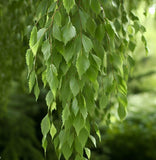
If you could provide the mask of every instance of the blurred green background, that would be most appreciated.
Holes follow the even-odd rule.
[[[40,123],[47,111],[45,102],[44,101],[46,90],[43,90],[37,102],[35,100],[34,95],[28,93],[27,80],[27,73],[25,61],[25,52],[28,47],[28,39],[33,23],[33,19],[36,6],[38,2],[34,0],[0,0],[0,80],[0,159],[5,160],[41,160],[45,159],[41,145],[42,135],[40,129]],[[146,36],[150,52],[148,56],[145,55],[144,47],[140,39],[138,39],[138,45],[133,54],[136,62],[133,71],[130,75],[128,86],[129,90],[128,99],[129,104],[128,109],[128,117],[122,122],[120,122],[114,110],[112,110],[112,115],[110,119],[111,123],[107,126],[101,125],[102,142],[98,144],[97,148],[92,147],[92,160],[156,160],[156,80],[156,12],[156,2],[151,0],[146,0],[147,3],[139,1],[139,6],[136,1],[131,1],[130,3],[137,13],[143,25],[145,25],[147,30]],[[46,158],[48,160],[56,160],[56,156],[53,147],[52,142],[49,140],[48,150]],[[146,9],[147,15],[143,15]]]

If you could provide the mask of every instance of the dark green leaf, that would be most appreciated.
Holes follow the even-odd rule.
[[[120,103],[119,102],[118,113],[119,117],[122,121],[126,116],[126,110],[125,106],[124,106]]]
[[[97,14],[99,14],[101,10],[99,1],[97,0],[91,0],[91,7],[94,13],[95,12]]]

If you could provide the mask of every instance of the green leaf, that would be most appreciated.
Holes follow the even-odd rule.
[[[97,39],[101,42],[103,40],[105,33],[105,28],[104,24],[99,24],[101,25],[97,25],[99,26],[97,27],[95,35]]]
[[[51,90],[53,94],[54,98],[56,98],[56,93],[59,83],[59,82],[57,78],[57,74],[56,67],[54,65],[50,65],[47,70],[47,80]]]
[[[56,128],[55,128],[54,124],[52,124],[50,130],[50,134],[52,138],[52,140],[57,132]]]
[[[85,147],[89,134],[88,132],[84,127],[80,132],[78,137],[79,141],[81,144],[84,149],[84,145]]]
[[[102,109],[106,108],[108,101],[108,97],[104,94],[103,93],[100,99],[100,108]]]
[[[50,129],[50,121],[48,115],[48,114],[42,119],[41,126],[41,130],[44,138],[45,136],[46,138],[46,136],[48,133]]]
[[[69,145],[70,149],[71,148],[75,138],[74,132],[71,132],[71,128],[70,127],[67,131],[66,129],[66,133],[65,137],[66,135],[66,140]]]
[[[36,75],[34,70],[33,70],[30,75],[29,82],[29,92],[31,92],[33,87],[35,83],[35,79]]]
[[[50,107],[50,108],[51,114],[53,110],[56,110],[56,102],[53,102],[51,106]]]
[[[79,154],[77,155],[76,156],[75,160],[83,160],[81,156]]]
[[[96,148],[96,140],[91,134],[89,137]]]
[[[86,120],[88,113],[86,106],[86,102],[84,96],[81,96],[79,99],[79,105],[80,111],[84,119],[85,120]]]
[[[129,49],[133,52],[135,49],[136,45],[137,44],[132,41],[130,41],[129,44]]]
[[[93,47],[93,43],[92,42],[88,37],[83,34],[82,37],[82,42],[85,52],[89,53]]]
[[[62,17],[61,16],[60,12],[59,11],[57,12],[56,13],[54,17],[54,20],[57,25],[60,26],[61,26]]]
[[[87,13],[83,10],[79,10],[80,17],[81,21],[82,28],[86,31],[86,27],[87,21],[89,17]]]
[[[69,143],[65,143],[62,148],[63,149],[61,149],[66,160],[70,160],[69,159],[72,153],[72,148],[69,148],[71,147],[67,144]]]
[[[101,59],[97,56],[93,54],[92,55],[92,56],[94,60],[96,63],[98,69],[100,72],[101,63]]]
[[[52,3],[48,9],[48,13],[53,12],[55,7],[56,7],[56,2]]]
[[[36,98],[36,102],[39,96],[40,92],[40,90],[38,84],[38,82],[36,82],[36,84],[34,88],[34,93]]]
[[[91,64],[89,68],[86,73],[87,74],[87,78],[94,83],[97,79],[98,74],[98,70],[95,66]]]
[[[68,14],[69,14],[70,10],[72,9],[75,4],[75,0],[63,0],[63,4]]]
[[[42,146],[44,150],[45,155],[46,154],[47,142],[47,141],[46,137],[43,137],[42,140]]]
[[[51,49],[50,44],[48,39],[45,41],[44,42],[42,46],[42,51],[44,56],[44,60],[47,61],[49,59],[50,55],[50,47]]]
[[[62,29],[63,41],[66,45],[68,41],[69,41],[76,36],[76,30],[74,26],[73,26],[71,22],[67,23]]]
[[[91,156],[91,152],[90,149],[86,148],[85,147],[85,152],[88,158],[89,160]]]
[[[73,125],[75,129],[78,136],[81,129],[82,129],[84,125],[84,121],[80,113],[75,117],[73,124]]]
[[[99,1],[97,0],[91,0],[91,7],[94,13],[95,12],[97,14],[99,14],[101,10]]]
[[[66,136],[67,132],[65,132],[65,129],[62,129],[59,134],[59,142],[60,140],[59,148],[62,148],[63,145],[66,141]]]
[[[146,55],[149,53],[149,50],[147,46],[147,42],[145,37],[146,36],[142,35],[141,39],[144,44],[145,47]]]
[[[49,108],[52,104],[53,100],[53,95],[51,91],[50,90],[46,96],[46,103]]]
[[[80,88],[79,87],[78,81],[75,77],[72,77],[71,81],[70,79],[70,88],[74,96],[76,96],[79,92]]]
[[[69,107],[66,103],[66,105],[62,112],[62,117],[63,124],[64,126],[65,122],[69,117],[70,113]]]
[[[83,148],[77,136],[75,139],[75,150],[79,153],[82,158],[83,156]]]
[[[44,87],[45,87],[47,83],[46,74],[46,69],[43,73],[42,71],[42,81],[44,85]]]
[[[33,46],[31,48],[34,55],[35,56],[36,56],[38,49],[42,43],[43,37],[45,33],[46,29],[44,28],[40,29],[37,33],[37,43]]]
[[[48,3],[45,3],[48,1],[45,0],[41,0],[43,1],[38,1],[40,2],[37,8],[35,8],[36,16],[37,21],[39,21],[46,13],[48,7]]]
[[[30,72],[32,70],[33,66],[33,54],[31,50],[32,49],[28,49],[26,53],[26,63],[28,67],[28,71]]]
[[[54,22],[53,29],[53,37],[58,40],[61,41],[62,41],[62,35],[60,27],[55,23]]]
[[[118,115],[121,121],[122,120],[126,117],[126,107],[124,106],[120,103],[119,104],[118,111]]]
[[[75,48],[73,43],[69,43],[69,45],[68,43],[63,53],[63,56],[67,63],[69,62],[75,53]]]
[[[75,116],[76,116],[79,110],[77,98],[76,100],[76,97],[75,97],[72,103],[72,111],[73,111]]]
[[[100,143],[101,141],[101,134],[97,124],[95,122],[94,126],[96,133],[96,135],[98,136]]]
[[[97,26],[94,20],[95,19],[89,18],[87,22],[87,29],[92,36],[94,36],[95,32]]]
[[[35,44],[37,41],[37,28],[38,27],[34,26],[31,32],[30,40],[29,41],[29,45],[31,49]]]
[[[87,57],[81,52],[82,53],[79,53],[76,63],[76,64],[77,69],[80,79],[82,75],[86,72],[90,65],[90,63]]]

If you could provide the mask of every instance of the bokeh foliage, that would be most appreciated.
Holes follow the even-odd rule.
[[[19,84],[24,79],[25,82],[25,71],[24,67],[25,67],[24,53],[28,42],[27,37],[23,37],[24,35],[29,34],[29,29],[33,28],[30,26],[25,30],[26,25],[30,24],[32,25],[32,21],[35,9],[34,4],[30,1],[21,1],[15,0],[17,1],[11,1],[5,2],[5,1],[1,3],[1,11],[2,25],[1,26],[4,34],[1,35],[2,40],[1,47],[3,51],[0,54],[2,62],[1,71],[1,84],[3,94],[0,98],[6,98],[5,101],[9,99],[8,98],[6,92],[10,93],[10,87],[15,85],[11,85],[13,80],[17,80]],[[20,159],[23,157],[26,159],[42,159],[43,157],[39,142],[36,138],[36,133],[35,128],[35,115],[31,115],[28,113],[32,112],[31,107],[35,104],[24,103],[24,105],[18,104],[18,106],[21,106],[20,109],[15,107],[14,102],[16,102],[16,98],[13,97],[5,110],[5,112],[1,112],[0,115],[4,118],[1,118],[1,126],[7,125],[1,132],[2,137],[6,137],[2,142],[3,156],[7,159],[6,154],[8,155],[8,159]],[[18,103],[22,101],[29,99],[33,99],[25,95],[22,99],[21,97],[20,99],[22,93],[15,95],[20,98],[17,98]],[[107,12],[107,16],[108,16],[110,20],[114,18],[112,17],[118,12],[112,10],[112,12]],[[5,133],[12,127],[12,131],[9,136]],[[107,148],[109,145],[111,149],[111,141],[108,136],[108,141]],[[33,114],[38,114],[40,108],[32,107],[37,109]],[[23,109],[31,105],[30,110],[26,111]],[[25,148],[31,154],[24,154]],[[29,139],[26,144],[25,136],[30,138]],[[106,6],[106,10],[111,10],[111,8]],[[29,128],[26,126],[30,126],[29,130],[25,131],[25,128]],[[134,125],[136,121],[131,120]],[[140,130],[137,132],[142,133],[143,130]],[[135,5],[132,7],[135,10],[136,3]],[[117,133],[112,133],[113,137]],[[26,122],[24,123],[19,123],[21,118],[21,122]],[[7,10],[13,11],[9,13]],[[15,116],[17,112],[19,116]],[[120,134],[120,129],[118,129],[119,134]],[[62,118],[60,116],[56,118]],[[41,117],[38,123],[40,123]],[[19,127],[13,127],[17,125]],[[106,138],[104,142],[107,142]],[[111,132],[113,131],[108,131],[108,133]],[[107,1],[108,5],[110,3]],[[19,109],[21,111],[18,113]],[[37,124],[38,128],[39,130],[39,126]],[[105,132],[102,135],[107,133]],[[9,60],[6,62],[5,60]],[[43,97],[42,103],[44,99]],[[31,138],[31,142],[29,141]],[[23,146],[22,148],[19,146]],[[11,20],[14,19],[14,21]],[[26,32],[23,31],[26,30]]]

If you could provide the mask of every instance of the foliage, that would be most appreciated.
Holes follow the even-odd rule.
[[[136,48],[136,41],[135,36],[139,31],[141,34],[141,39],[145,46],[145,49],[148,54],[147,42],[144,36],[145,28],[140,24],[139,19],[131,10],[126,8],[123,0],[105,1],[90,0],[86,1],[65,0],[61,1],[57,0],[42,0],[39,4],[36,13],[35,19],[36,23],[31,32],[29,43],[29,48],[26,53],[26,62],[28,67],[29,87],[30,93],[33,89],[37,100],[40,94],[41,76],[43,85],[49,90],[45,98],[48,108],[48,112],[41,122],[41,128],[43,136],[42,145],[46,154],[47,142],[47,135],[50,134],[53,140],[55,149],[59,159],[63,155],[66,160],[70,158],[78,160],[87,158],[90,159],[90,151],[88,147],[87,142],[91,141],[96,147],[96,140],[90,130],[94,127],[94,131],[100,137],[100,132],[97,125],[99,121],[109,122],[110,116],[110,111],[114,103],[118,102],[118,115],[122,121],[126,116],[127,98],[127,84],[128,75],[134,63],[131,53]],[[56,123],[57,119],[55,113],[63,120]]]
[[[35,102],[34,98],[23,93],[23,92],[17,83],[13,83],[11,86],[11,97],[10,95],[9,101],[7,105],[7,109],[3,115],[4,116],[0,118],[0,138],[1,136],[0,145],[0,155],[1,159],[10,160],[19,160],[23,159],[28,160],[32,159],[35,160],[43,160],[42,148],[38,137],[41,135],[37,134],[41,132],[36,132],[37,122],[38,120],[37,115],[41,109]]]
[[[0,68],[0,105],[2,106],[6,106],[3,104],[7,104],[9,94],[9,90],[11,86],[11,83],[13,80],[18,81],[22,84],[26,78],[25,79],[24,73],[25,69],[25,61],[24,59],[25,55],[25,51],[27,47],[27,40],[26,35],[24,39],[26,27],[28,24],[32,23],[34,7],[35,7],[33,0],[29,1],[23,0],[24,1],[18,0],[11,0],[5,1],[1,0],[0,3],[0,28],[1,32],[0,41],[0,61],[1,59]],[[0,110],[1,114],[3,111],[4,113],[5,107],[1,107]],[[28,28],[31,29],[30,25]]]
[[[116,159],[117,160],[134,160],[132,159],[139,160],[155,160],[156,158],[155,150],[156,144],[156,127],[155,123],[156,117],[154,112],[155,110],[154,106],[150,111],[149,111],[145,109],[151,106],[145,106],[144,111],[141,107],[136,113],[132,112],[131,113],[131,114],[123,123],[117,122],[111,125],[111,128],[103,129],[102,144],[99,144],[98,149],[98,150],[92,152],[93,156],[92,158],[95,160],[101,160],[105,158],[107,160],[107,159],[112,160]]]

